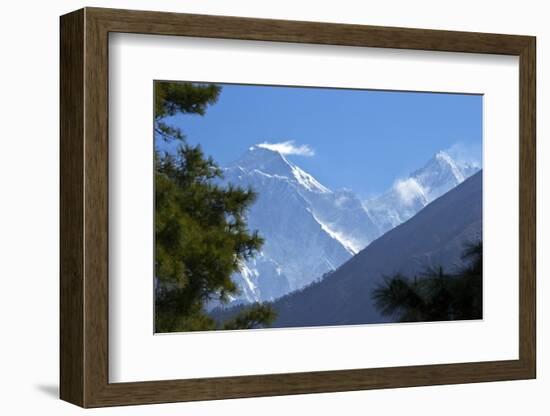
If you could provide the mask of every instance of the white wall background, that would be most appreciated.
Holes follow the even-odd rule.
[[[379,1],[269,0],[233,0],[224,2],[213,0],[160,0],[82,1],[54,0],[46,2],[20,0],[5,3],[0,18],[2,61],[0,65],[0,116],[2,122],[0,156],[0,185],[3,197],[0,212],[0,277],[4,280],[0,292],[0,321],[2,325],[2,340],[0,344],[0,409],[3,414],[41,414],[72,415],[85,411],[57,400],[58,390],[58,117],[59,58],[58,16],[83,6],[97,6],[288,19],[536,35],[538,39],[538,235],[538,301],[539,359],[537,380],[330,394],[326,394],[118,408],[86,411],[90,414],[117,415],[204,415],[357,414],[460,415],[470,414],[527,415],[547,415],[550,408],[550,362],[545,355],[549,327],[543,330],[549,311],[542,302],[550,297],[550,287],[544,280],[549,262],[543,258],[545,245],[550,237],[550,228],[542,213],[550,209],[549,190],[542,190],[549,177],[550,149],[544,135],[545,102],[550,99],[546,74],[550,68],[545,66],[550,53],[550,29],[545,2],[532,0],[453,1],[449,2],[422,0]]]

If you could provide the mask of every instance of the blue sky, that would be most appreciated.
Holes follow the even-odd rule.
[[[170,124],[180,127],[191,144],[200,143],[206,154],[210,155],[222,166],[234,161],[253,144],[293,142],[285,148],[291,153],[297,148],[302,150],[285,156],[313,175],[322,183],[332,189],[349,188],[366,198],[388,189],[398,179],[421,167],[439,150],[450,150],[453,157],[475,161],[481,165],[482,137],[482,96],[474,95],[293,87],[235,85],[221,84],[222,90],[218,102],[209,108],[205,116],[179,115],[169,119]]]

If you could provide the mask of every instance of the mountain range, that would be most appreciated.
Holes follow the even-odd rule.
[[[452,189],[480,169],[476,165],[458,162],[442,151],[434,155],[425,165],[402,180],[397,180],[389,190],[376,197],[363,201],[352,190],[331,190],[277,151],[257,145],[251,147],[237,160],[224,168],[223,182],[255,190],[258,196],[247,215],[249,228],[258,231],[265,241],[261,251],[254,259],[242,263],[240,272],[232,276],[240,289],[240,294],[231,300],[234,304],[273,300],[303,287],[337,269],[383,234],[412,217],[431,202]]]
[[[461,255],[467,243],[474,243],[482,239],[482,172],[480,171],[422,209],[418,214],[384,234],[332,273],[302,289],[289,294],[277,300],[271,304],[278,316],[271,327],[300,327],[326,325],[343,325],[390,322],[388,318],[381,315],[375,307],[371,298],[373,289],[383,281],[384,276],[391,276],[397,273],[412,277],[422,272],[428,267],[442,267],[448,272],[453,272],[455,267],[460,265],[462,261]],[[222,320],[230,317],[240,309],[236,307],[217,311],[216,318]]]
[[[475,163],[455,161],[446,151],[439,151],[422,167],[403,179],[396,180],[393,186],[386,192],[365,202],[365,206],[382,234],[409,219],[429,203],[447,192],[481,169]]]

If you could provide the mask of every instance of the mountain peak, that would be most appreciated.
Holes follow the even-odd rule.
[[[423,177],[427,179],[426,176],[433,177],[448,177],[450,176],[455,178],[457,183],[455,185],[463,181],[469,175],[465,175],[464,169],[468,165],[455,160],[450,155],[450,154],[443,150],[440,150],[421,168],[413,172],[409,177],[418,179]]]
[[[250,146],[245,153],[245,155],[248,154],[253,154],[257,156],[260,155],[270,155],[274,157],[277,156],[284,158],[284,157],[281,152],[275,149],[266,147],[261,145],[262,144],[255,144],[251,146]]]
[[[434,155],[434,159],[441,161],[444,161],[448,163],[452,163],[453,161],[452,157],[445,151],[444,150],[440,150]]]
[[[447,151],[440,150],[421,168],[412,173],[409,177],[416,180],[426,192],[429,200],[433,200],[460,183],[479,170],[479,167],[473,164],[455,160]]]
[[[282,156],[282,154],[277,150],[270,147],[263,146],[262,144],[254,144],[248,148],[248,152],[254,152],[265,153],[269,152],[278,154]]]
[[[237,166],[249,171],[254,170],[258,170],[271,175],[287,176],[291,170],[291,164],[281,153],[275,150],[265,148],[258,145],[253,145],[236,161],[230,165],[232,167]]]
[[[454,166],[463,171],[466,170],[472,170],[476,172],[481,169],[481,168],[477,162],[470,161],[466,161],[453,158],[447,151],[440,150],[433,156],[432,160],[435,160],[441,163],[444,163],[450,166]]]
[[[386,231],[396,226],[414,215],[427,204],[446,193],[481,169],[477,164],[455,160],[447,151],[441,150],[436,153],[425,163],[423,167],[412,172],[408,177],[397,180],[392,187],[384,193],[365,202],[365,206],[376,221],[381,231]]]
[[[283,177],[288,179],[294,182],[310,191],[323,193],[332,192],[321,184],[312,176],[288,160],[282,153],[275,149],[269,148],[258,144],[249,147],[248,149],[236,162],[232,163],[230,167],[237,167],[250,172],[255,170],[267,175]]]

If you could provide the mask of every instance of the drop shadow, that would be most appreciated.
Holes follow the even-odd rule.
[[[50,384],[40,384],[35,386],[36,389],[42,393],[53,398],[58,399],[59,397],[59,389],[58,385]]]

